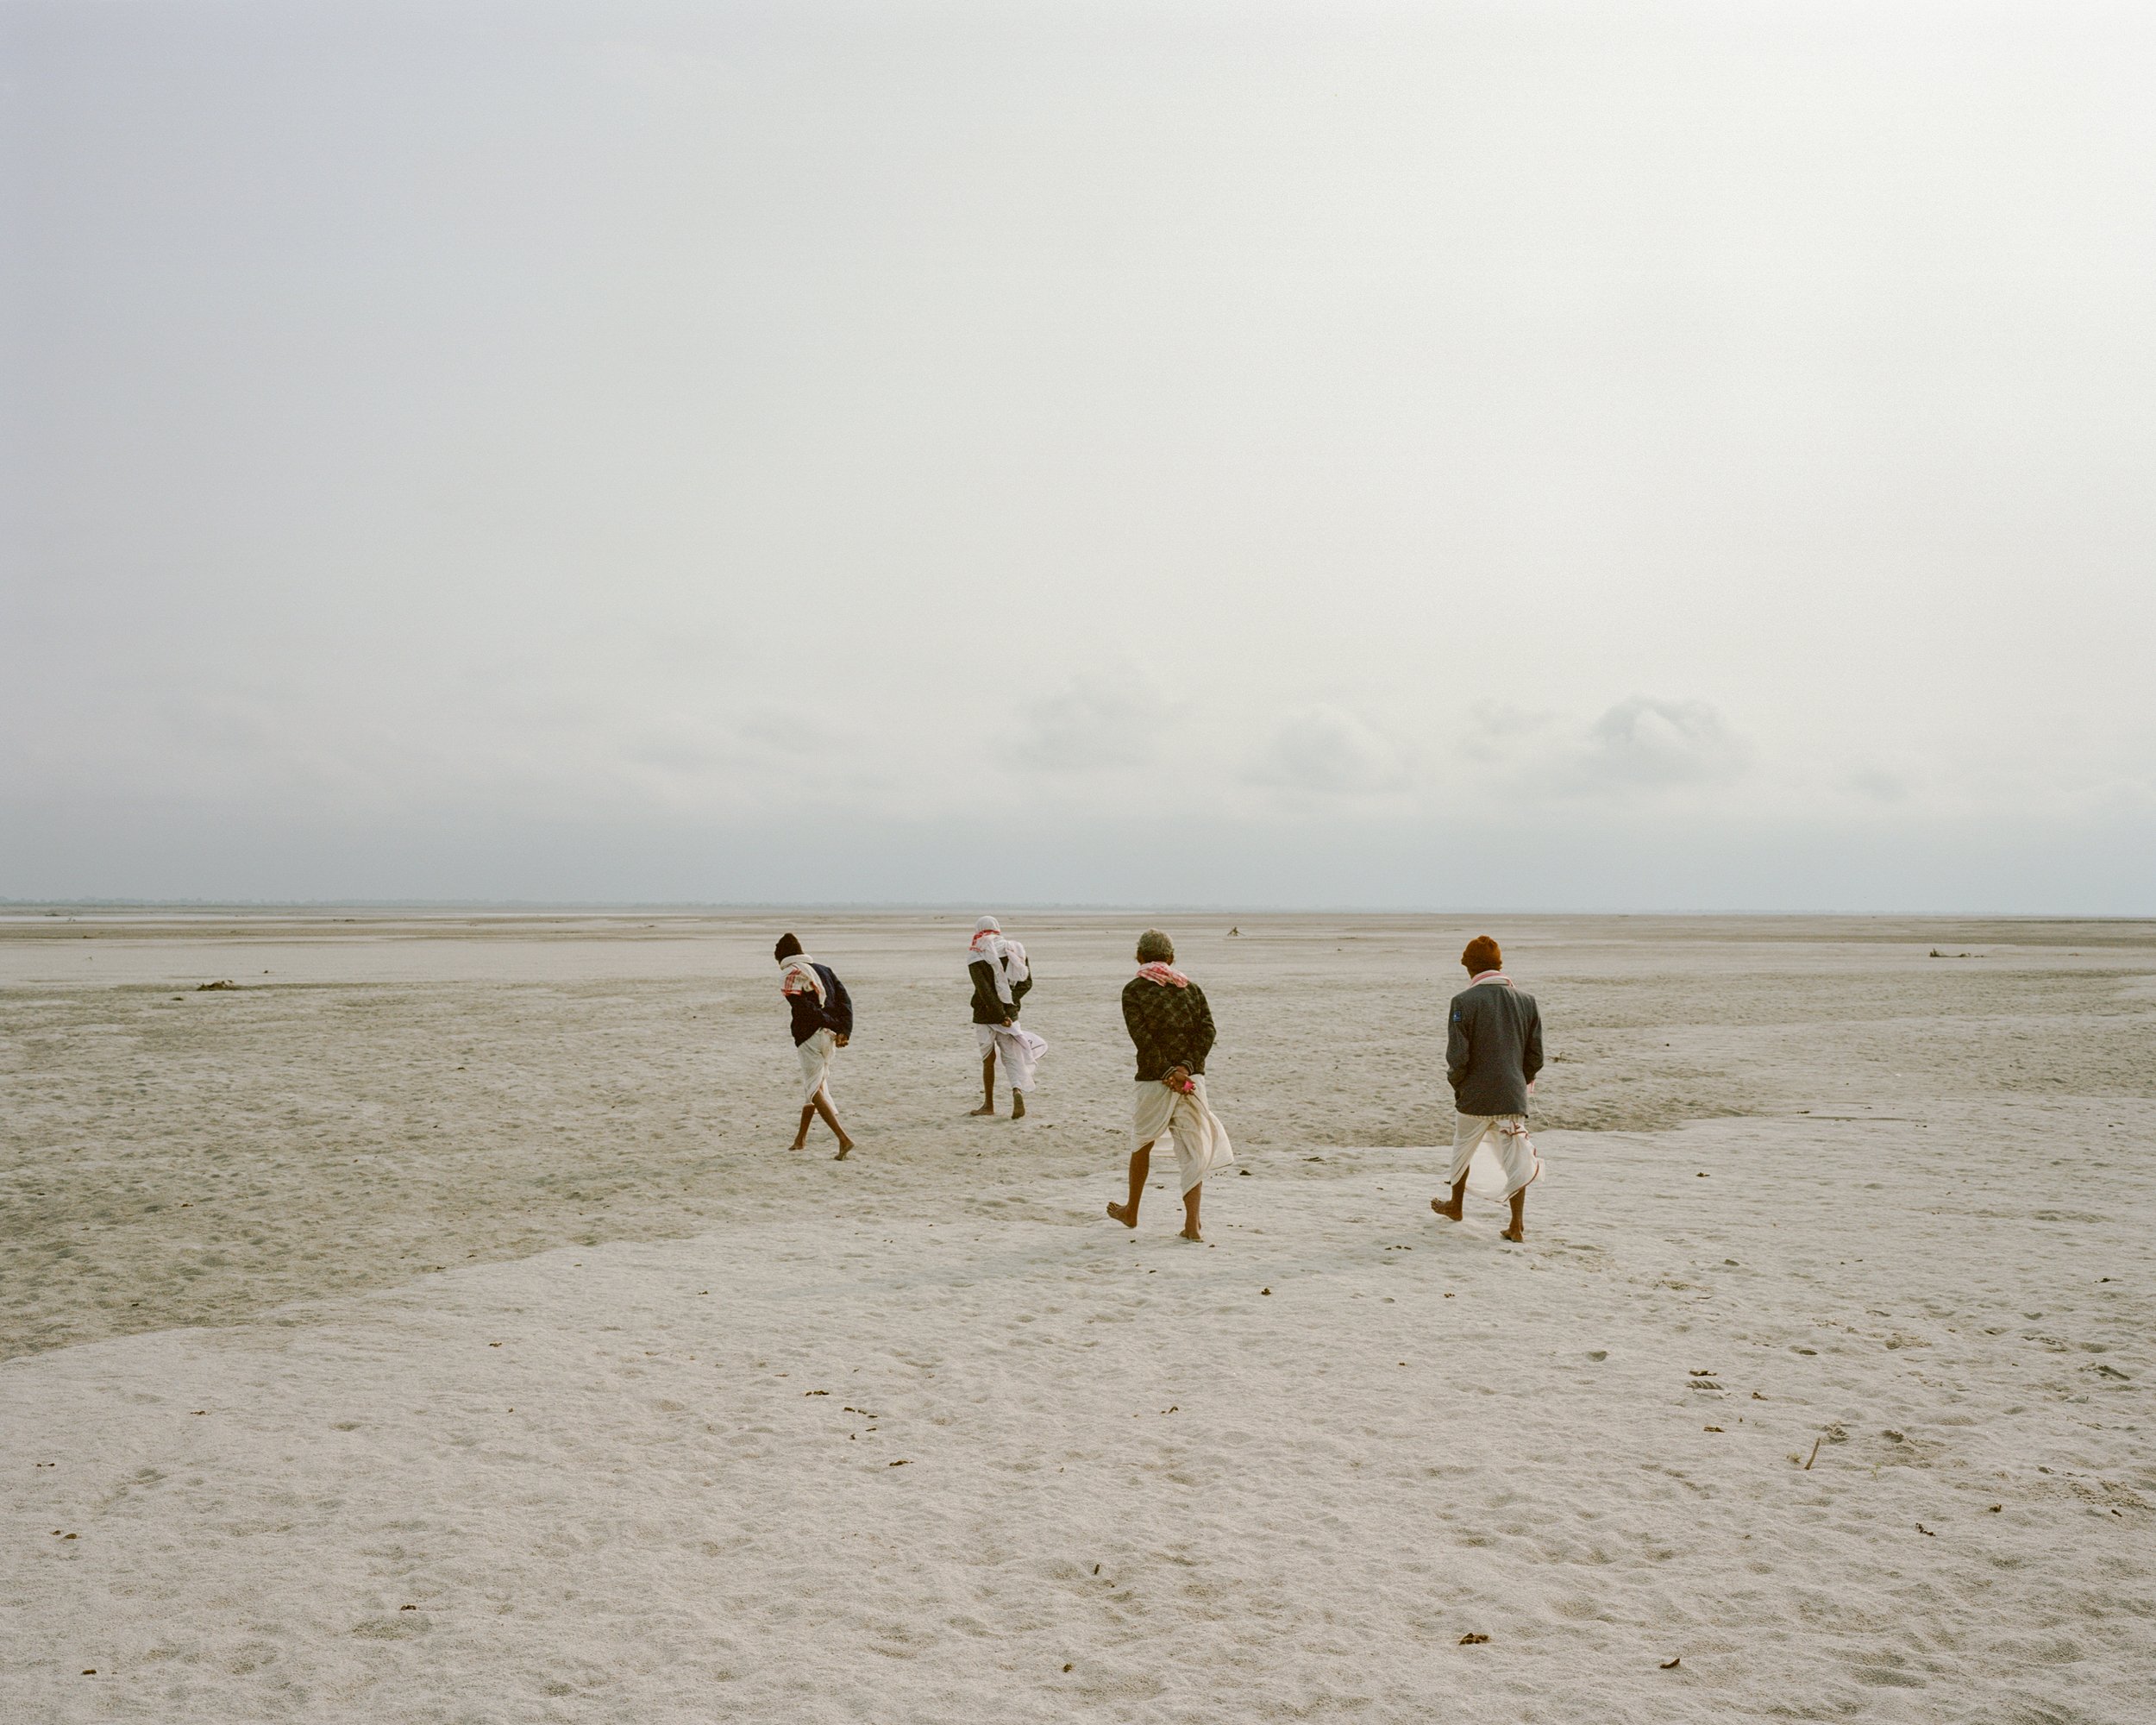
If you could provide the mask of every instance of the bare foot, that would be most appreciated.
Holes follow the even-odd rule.
[[[1112,1218],[1127,1227],[1135,1229],[1137,1219],[1127,1205],[1110,1201],[1106,1206],[1106,1214]]]
[[[841,1138],[840,1146],[834,1157],[833,1160],[843,1160],[847,1159],[855,1147],[853,1139]]]
[[[1011,1118],[1015,1120],[1025,1117],[1026,1110],[1024,1095],[1020,1094],[1014,1096],[1013,1108]]]
[[[1524,1226],[1511,1226],[1502,1231],[1501,1238],[1516,1243],[1525,1243]]]
[[[1457,1222],[1463,1220],[1463,1207],[1457,1203],[1432,1198],[1431,1207],[1435,1214],[1443,1218]]]
[[[993,1105],[988,1104],[968,1112],[968,1117],[993,1117],[996,1112]]]
[[[1188,1226],[1180,1233],[1180,1238],[1185,1240],[1202,1244],[1201,1233],[1194,1226]]]
[[[787,1147],[789,1151],[797,1152],[805,1149],[805,1136],[798,1138]]]

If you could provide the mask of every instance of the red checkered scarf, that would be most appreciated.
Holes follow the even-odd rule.
[[[1179,988],[1188,988],[1190,979],[1165,963],[1157,961],[1139,966],[1136,975],[1157,984]]]

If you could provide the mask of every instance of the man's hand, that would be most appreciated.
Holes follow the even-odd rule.
[[[1188,1086],[1190,1076],[1186,1067],[1179,1064],[1170,1069],[1163,1076],[1161,1082],[1172,1089],[1183,1090]]]
[[[835,1034],[834,1047],[843,1048],[849,1045],[849,1036],[846,1034]]]
[[[1009,1015],[1005,1015],[1000,1021],[1001,1025],[1007,1027],[1014,1024],[1014,1018]]]

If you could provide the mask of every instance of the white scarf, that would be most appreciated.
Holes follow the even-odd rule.
[[[783,995],[790,996],[813,992],[820,1006],[827,1003],[826,990],[810,955],[801,953],[779,961],[781,971],[781,991]]]
[[[1029,980],[1030,971],[1025,946],[1002,934],[995,919],[985,917],[980,919],[968,950],[968,963],[986,962],[990,966],[999,1000],[1006,1007],[1015,1004],[1011,985]]]

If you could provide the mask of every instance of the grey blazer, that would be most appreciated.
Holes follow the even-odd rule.
[[[1532,997],[1507,984],[1491,982],[1472,986],[1451,999],[1449,1015],[1447,1057],[1448,1074],[1458,1113],[1477,1115],[1525,1114],[1527,1111],[1527,1086],[1545,1063],[1539,1009]]]

